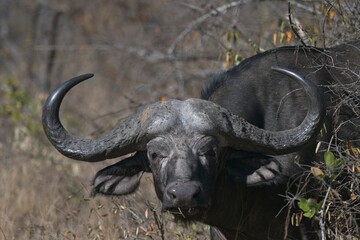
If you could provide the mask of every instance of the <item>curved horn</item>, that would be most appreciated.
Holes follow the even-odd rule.
[[[142,124],[146,123],[146,119],[142,122],[141,122],[139,113],[131,118],[125,119],[110,132],[97,139],[83,139],[70,135],[63,126],[59,118],[59,111],[61,103],[65,95],[71,88],[85,80],[93,77],[93,74],[84,74],[66,81],[51,93],[44,105],[42,119],[44,130],[48,138],[57,150],[67,157],[82,161],[94,162],[116,157],[139,150],[139,145],[145,137],[145,133],[141,131]]]
[[[225,145],[233,147],[240,150],[255,152],[259,152],[274,155],[284,154],[298,151],[304,145],[310,141],[314,137],[316,132],[321,126],[323,119],[325,110],[323,96],[319,89],[312,81],[304,79],[299,75],[289,70],[281,68],[272,68],[272,70],[288,76],[302,85],[309,99],[308,110],[306,117],[300,125],[292,129],[277,132],[261,129],[249,123],[239,116],[232,114],[228,111],[223,109],[219,112],[219,108],[216,110],[204,110],[211,112],[216,112],[216,114],[212,115],[213,121],[219,124],[218,128],[220,129],[222,137],[225,142]]]
[[[232,114],[227,110],[212,102],[196,99],[186,101],[170,100],[149,105],[145,109],[122,121],[108,133],[96,139],[83,139],[69,134],[63,126],[59,118],[59,111],[62,100],[70,89],[81,82],[92,77],[92,74],[86,74],[71,79],[65,82],[52,92],[45,103],[43,111],[43,128],[50,142],[64,155],[71,158],[83,161],[95,162],[117,157],[134,151],[145,150],[147,142],[158,134],[169,132],[183,123],[179,119],[179,112],[188,115],[194,114],[195,118],[199,117],[200,121],[191,121],[192,128],[203,133],[220,137],[224,146],[230,146],[240,150],[259,152],[267,154],[284,154],[297,151],[312,138],[321,125],[324,114],[324,105],[322,95],[315,84],[293,72],[282,68],[273,68],[273,70],[286,75],[300,83],[305,90],[309,98],[309,108],[306,117],[298,127],[288,130],[276,132],[264,130],[252,125],[239,116]],[[191,105],[190,109],[186,109],[187,104]],[[192,109],[191,114],[186,110]]]

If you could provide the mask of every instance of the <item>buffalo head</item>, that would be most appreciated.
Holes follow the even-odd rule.
[[[83,139],[69,134],[63,126],[59,118],[59,108],[64,97],[69,90],[79,83],[93,76],[92,74],[87,74],[76,77],[65,82],[52,92],[45,103],[43,113],[43,127],[48,138],[58,151],[70,158],[82,161],[93,162],[119,157],[131,153],[136,152],[133,156],[123,160],[98,172],[93,183],[94,187],[93,193],[120,195],[133,192],[138,185],[143,172],[152,172],[156,193],[163,204],[163,208],[181,216],[189,218],[197,215],[210,206],[215,183],[220,171],[226,169],[234,179],[242,179],[245,184],[254,184],[274,178],[280,170],[279,166],[262,158],[260,162],[256,162],[256,156],[250,165],[255,171],[239,170],[236,163],[227,161],[229,155],[242,153],[278,155],[297,151],[311,139],[322,120],[324,107],[321,95],[316,85],[291,71],[279,68],[272,69],[286,75],[298,82],[306,91],[309,101],[308,112],[302,123],[295,128],[283,131],[274,132],[261,129],[247,122],[242,118],[233,114],[226,109],[210,101],[198,99],[160,101],[147,106],[132,116],[119,122],[112,130],[96,139]],[[260,173],[256,172],[257,169],[262,169]]]

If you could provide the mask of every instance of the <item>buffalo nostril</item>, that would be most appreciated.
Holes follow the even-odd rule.
[[[176,193],[176,189],[172,188],[168,189],[167,193],[170,199],[174,199],[173,200],[177,198]]]
[[[196,199],[197,199],[200,193],[200,188],[197,188],[195,192],[193,194],[193,198]]]
[[[201,194],[201,190],[198,184],[188,183],[176,183],[166,189],[166,195],[164,201],[165,201],[165,205],[168,205],[172,207],[187,206],[195,206],[199,204],[199,201],[203,200],[202,199]]]

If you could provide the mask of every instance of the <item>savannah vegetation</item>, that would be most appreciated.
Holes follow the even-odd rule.
[[[59,83],[74,76],[88,72],[94,73],[96,77],[73,89],[68,95],[62,107],[62,119],[67,129],[75,134],[94,137],[109,129],[119,120],[135,112],[137,108],[160,99],[198,97],[203,84],[214,74],[238,64],[245,58],[268,49],[285,45],[304,45],[320,47],[328,47],[358,38],[360,30],[360,2],[356,0],[306,0],[301,1],[265,0],[241,0],[237,1],[219,0],[104,1],[0,0],[0,230],[0,239],[171,239],[189,240],[209,239],[209,227],[198,223],[175,223],[169,214],[161,212],[161,205],[155,196],[150,175],[145,176],[137,192],[129,196],[113,198],[102,197],[90,198],[91,181],[96,171],[118,160],[92,164],[73,161],[62,156],[49,144],[42,131],[41,120],[42,105],[49,92]],[[349,143],[339,141],[335,133],[332,141],[324,144],[325,162],[319,163],[299,178],[305,187],[311,178],[317,181],[315,190],[321,194],[319,199],[309,198],[307,188],[300,188],[298,192],[284,196],[284,202],[298,209],[297,214],[289,216],[289,224],[297,224],[305,217],[311,218],[318,224],[325,239],[360,239],[359,227],[354,218],[360,211],[360,150]],[[349,86],[350,96],[340,96],[338,106],[345,106],[353,112],[353,121],[360,125],[359,84]],[[338,129],[344,124],[339,116],[335,116]],[[336,92],[337,85],[331,89]]]

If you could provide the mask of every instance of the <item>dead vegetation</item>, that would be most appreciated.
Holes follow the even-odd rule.
[[[210,75],[238,63],[243,59],[260,51],[283,45],[304,43],[313,46],[330,46],[359,36],[360,24],[360,4],[357,0],[333,1],[289,1],[290,5],[285,1],[179,1],[95,1],[90,4],[86,1],[19,1],[3,0],[0,4],[0,233],[0,239],[208,239],[208,226],[195,223],[186,226],[181,223],[173,223],[170,215],[161,212],[159,203],[154,194],[150,176],[146,176],[138,191],[133,195],[119,198],[89,197],[91,179],[97,171],[112,162],[92,164],[71,161],[61,156],[50,146],[42,133],[41,124],[41,106],[50,89],[65,79],[86,72],[95,72],[95,79],[72,91],[64,104],[63,118],[68,129],[72,132],[94,137],[109,128],[119,119],[128,115],[144,104],[156,101],[160,98],[185,98],[198,96],[202,85]],[[355,133],[359,125],[359,84],[347,87],[347,94],[339,90],[342,108],[350,110],[353,121],[343,122],[339,111],[334,117],[338,119],[338,133],[328,145],[336,163],[341,160],[341,164],[333,169],[323,162],[306,174],[305,181],[310,177],[318,179],[319,206],[314,216],[323,233],[331,239],[360,239],[354,216],[359,212],[359,151],[350,144],[342,141],[340,128],[346,124],[353,124]],[[307,192],[299,192],[296,200],[307,197]],[[333,91],[338,91],[339,87],[335,86]],[[292,216],[296,222],[299,216]],[[353,76],[359,78],[359,72]]]

